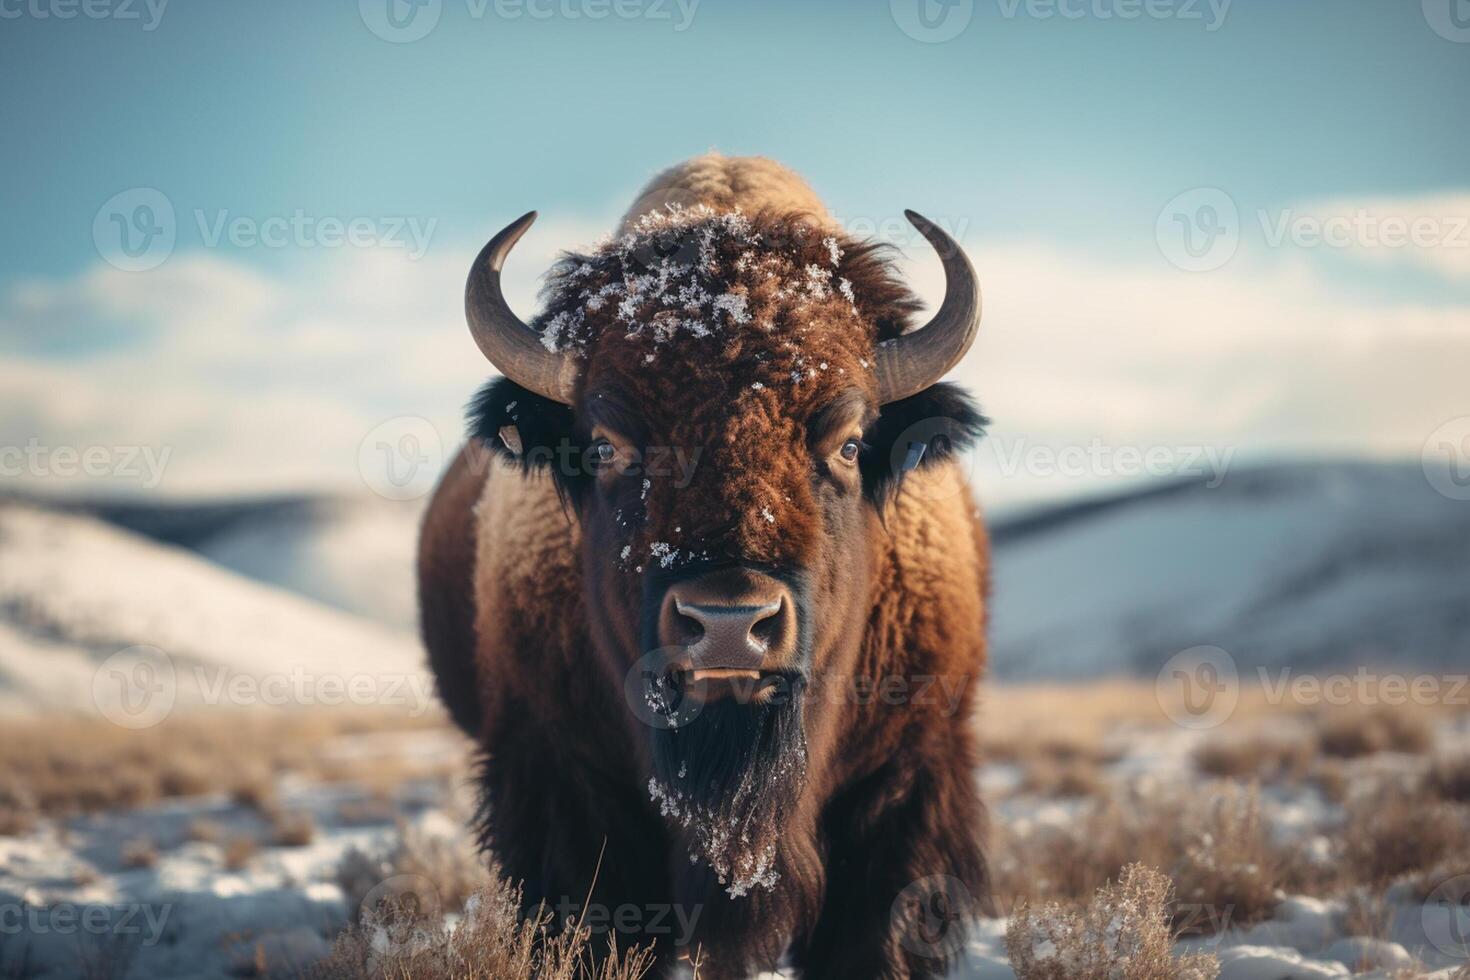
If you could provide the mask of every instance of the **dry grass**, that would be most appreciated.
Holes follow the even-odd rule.
[[[368,895],[374,892],[384,882],[394,879],[425,882],[433,889],[433,902],[447,910],[461,909],[470,898],[491,884],[493,875],[487,870],[485,858],[462,836],[450,839],[426,835],[410,827],[400,826],[396,841],[385,853],[370,855],[356,848],[349,849],[337,868],[337,880],[351,910],[360,908]]]
[[[512,977],[539,980],[641,980],[653,967],[651,951],[641,949],[619,950],[609,940],[605,948],[593,938],[590,930],[575,924],[556,932],[550,913],[523,919],[519,913],[520,893],[499,878],[475,893],[458,925],[449,929],[441,916],[424,917],[422,904],[392,899],[362,910],[360,924],[339,937],[331,956],[305,974],[314,980],[503,980]]]
[[[1349,800],[1342,842],[1341,873],[1352,876],[1352,882],[1380,886],[1411,873],[1428,871],[1452,855],[1461,852],[1470,836],[1470,808],[1436,800],[1400,787],[1390,787]]]
[[[192,842],[211,843],[218,843],[223,835],[222,829],[218,823],[204,818],[195,818],[190,821],[185,829],[185,839]]]
[[[226,870],[237,871],[243,870],[254,856],[259,852],[259,842],[253,837],[241,835],[237,835],[228,839],[223,845],[222,862]]]
[[[300,847],[309,845],[315,837],[317,827],[309,813],[275,810],[270,814],[272,842],[277,846]]]
[[[1225,925],[1245,925],[1268,917],[1277,903],[1279,886],[1287,874],[1285,859],[1271,843],[1261,819],[1257,793],[1222,782],[1205,793],[1135,792],[1089,801],[1076,818],[1061,826],[1047,826],[1020,832],[1001,827],[999,843],[992,849],[997,900],[1002,908],[1042,901],[1074,903],[1083,901],[1120,876],[1128,865],[1139,862],[1168,871],[1176,884],[1182,905],[1176,925],[1191,933],[1211,932]]]
[[[1414,704],[1400,707],[1383,706],[1355,709],[1337,709],[1319,713],[1317,720],[1318,736],[1322,752],[1327,755],[1342,758],[1355,758],[1381,752],[1424,754],[1432,749],[1434,742],[1432,719],[1427,712]]]
[[[1026,761],[1024,765],[1020,791],[1037,795],[1056,798],[1089,797],[1098,795],[1104,791],[1105,783],[1098,764],[1090,759],[1059,760],[1043,756]]]
[[[1326,799],[1331,802],[1340,804],[1346,801],[1352,786],[1352,778],[1347,767],[1340,759],[1320,759],[1313,768],[1311,778]]]
[[[153,842],[145,839],[136,839],[124,842],[121,849],[121,862],[124,867],[132,869],[149,868],[156,866],[158,858],[157,848]]]
[[[522,918],[519,891],[486,866],[486,860],[463,835],[445,839],[401,824],[396,842],[383,853],[371,854],[352,848],[338,866],[337,879],[357,924],[339,939],[330,958],[307,975],[322,980],[484,980],[519,977],[547,980],[638,980],[653,968],[650,950],[618,950],[579,923],[555,923],[550,913]],[[464,911],[456,927],[446,925],[445,913]]]
[[[1266,826],[1262,822],[1257,792],[1233,787],[1207,800],[1198,829],[1182,833],[1183,849],[1171,870],[1180,902],[1185,904],[1178,925],[1187,932],[1198,934],[1217,931],[1220,927],[1244,925],[1268,918],[1279,901],[1278,887],[1285,876],[1285,858],[1271,842]]]
[[[1211,776],[1241,780],[1258,780],[1269,783],[1301,780],[1312,771],[1319,752],[1319,744],[1314,733],[1297,736],[1253,734],[1245,737],[1220,737],[1204,743],[1193,752],[1194,765],[1202,772]]]
[[[1212,954],[1175,955],[1169,877],[1138,863],[1125,867],[1116,882],[1106,882],[1082,908],[1047,902],[1037,907],[1024,903],[1015,911],[1005,936],[1006,948],[1018,980],[1211,980],[1219,974],[1219,963]]]
[[[0,836],[18,836],[28,833],[34,828],[37,816],[37,805],[29,792],[8,780],[0,783]]]
[[[1073,746],[1077,752],[1105,758],[1109,744],[1122,732],[1173,727],[1153,683],[1139,680],[1105,680],[1072,685],[988,686],[977,717],[977,729],[989,760],[1020,761],[1037,753],[1054,754],[1054,746]],[[1282,697],[1258,684],[1244,683],[1229,719],[1214,735],[1226,738],[1286,719],[1295,719],[1318,731],[1324,753],[1342,757],[1354,757],[1379,751],[1424,752],[1431,746],[1433,722],[1442,717],[1465,713],[1461,705],[1380,704],[1369,707],[1324,708]]]
[[[1133,681],[1103,681],[1092,685],[1000,687],[987,689],[976,721],[986,760],[1022,762],[1039,757],[1059,761],[1084,759],[1103,764],[1117,757],[1116,749],[1108,744],[1109,738],[1128,726],[1156,727],[1169,724],[1167,717],[1158,706],[1150,688]]]
[[[226,792],[233,803],[253,809],[263,814],[268,814],[279,805],[276,786],[277,775],[269,765],[255,764],[249,765],[232,775],[226,785]]]
[[[348,760],[333,756],[329,750],[338,737],[409,729],[446,728],[437,714],[421,720],[386,710],[344,710],[336,711],[236,711],[179,715],[149,729],[125,730],[101,719],[73,717],[7,720],[0,724],[0,830],[26,826],[25,819],[148,805],[164,798],[219,793],[267,812],[275,803],[275,787],[281,776],[290,772],[321,782],[360,781],[380,784],[439,776],[459,770],[460,759],[411,760],[373,755]]]
[[[1424,788],[1427,793],[1441,800],[1458,803],[1470,803],[1470,753],[1453,756],[1440,756],[1432,761],[1427,774]]]

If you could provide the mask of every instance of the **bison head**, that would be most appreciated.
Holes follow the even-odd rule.
[[[839,690],[855,670],[872,603],[874,555],[882,545],[884,504],[908,472],[934,463],[978,436],[984,420],[961,391],[935,382],[969,349],[981,308],[975,272],[952,238],[917,214],[908,216],[939,252],[947,275],[947,296],[929,324],[909,330],[916,303],[876,246],[855,242],[803,215],[747,215],[700,206],[649,214],[591,253],[565,256],[548,277],[545,310],[528,326],[511,313],[499,288],[502,261],[536,216],[529,213],[496,236],[477,258],[467,285],[466,312],[476,341],[505,378],[486,387],[471,410],[472,432],[529,471],[549,471],[578,526],[592,664],[629,693],[629,722],[647,733],[650,792],[732,893],[772,880],[780,826],[797,805],[814,740],[831,736],[837,700],[812,693]]]

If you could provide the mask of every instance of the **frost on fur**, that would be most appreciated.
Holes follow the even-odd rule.
[[[770,332],[770,321],[755,322],[751,302],[754,292],[776,297],[782,307],[798,313],[809,304],[842,295],[854,317],[857,313],[851,282],[835,274],[845,253],[835,237],[819,239],[831,268],[798,258],[804,244],[816,242],[817,231],[798,222],[789,227],[791,242],[770,240],[740,209],[718,210],[703,204],[688,207],[672,203],[629,222],[623,234],[600,241],[590,255],[566,259],[551,275],[546,291],[551,311],[537,321],[543,345],[551,350],[583,353],[591,340],[608,329],[620,330],[627,338],[647,341],[646,363],[653,363],[660,347],[681,336],[703,338],[752,329]]]

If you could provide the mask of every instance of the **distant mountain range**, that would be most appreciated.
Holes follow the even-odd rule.
[[[1241,667],[1289,665],[1300,672],[1355,665],[1438,668],[1470,663],[1470,504],[1436,494],[1418,466],[1350,462],[1277,465],[1232,471],[1218,487],[1180,480],[993,521],[992,665],[997,679],[1066,681],[1106,675],[1151,674],[1176,651],[1203,644],[1227,649]],[[417,666],[412,561],[419,511],[410,504],[304,496],[191,504],[0,500],[0,708],[23,692],[50,691],[43,699],[64,702],[76,694],[91,665],[119,646],[147,642],[194,660],[238,660],[251,669],[303,660],[321,666],[367,662]]]
[[[1432,489],[1420,466],[1352,462],[1278,465],[1233,471],[1214,489],[1197,480],[1165,483],[1109,498],[1066,505],[1010,519],[994,528],[995,557],[991,644],[995,673],[1007,679],[1068,679],[1120,673],[1152,674],[1175,652],[1202,644],[1224,648],[1241,667],[1289,666],[1301,672],[1361,664],[1433,668],[1470,664],[1470,502],[1449,499]]]
[[[54,510],[13,502],[0,502],[0,713],[88,707],[100,698],[158,702],[150,692],[161,692],[168,705],[202,702],[267,704],[282,697],[325,704],[348,697],[371,701],[375,690],[426,701],[423,656],[411,630],[335,609],[317,600],[240,575],[195,552],[137,534],[75,509]],[[351,677],[362,687],[344,694],[340,680]]]

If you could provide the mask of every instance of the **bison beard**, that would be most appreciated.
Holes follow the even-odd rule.
[[[751,703],[749,698],[727,697],[705,703],[696,717],[680,725],[654,731],[652,748],[653,774],[649,781],[650,797],[660,804],[661,814],[681,831],[692,864],[703,859],[731,897],[743,896],[755,885],[771,890],[780,875],[775,867],[778,842],[786,820],[802,790],[807,764],[800,679],[784,679],[779,693],[766,703]]]

